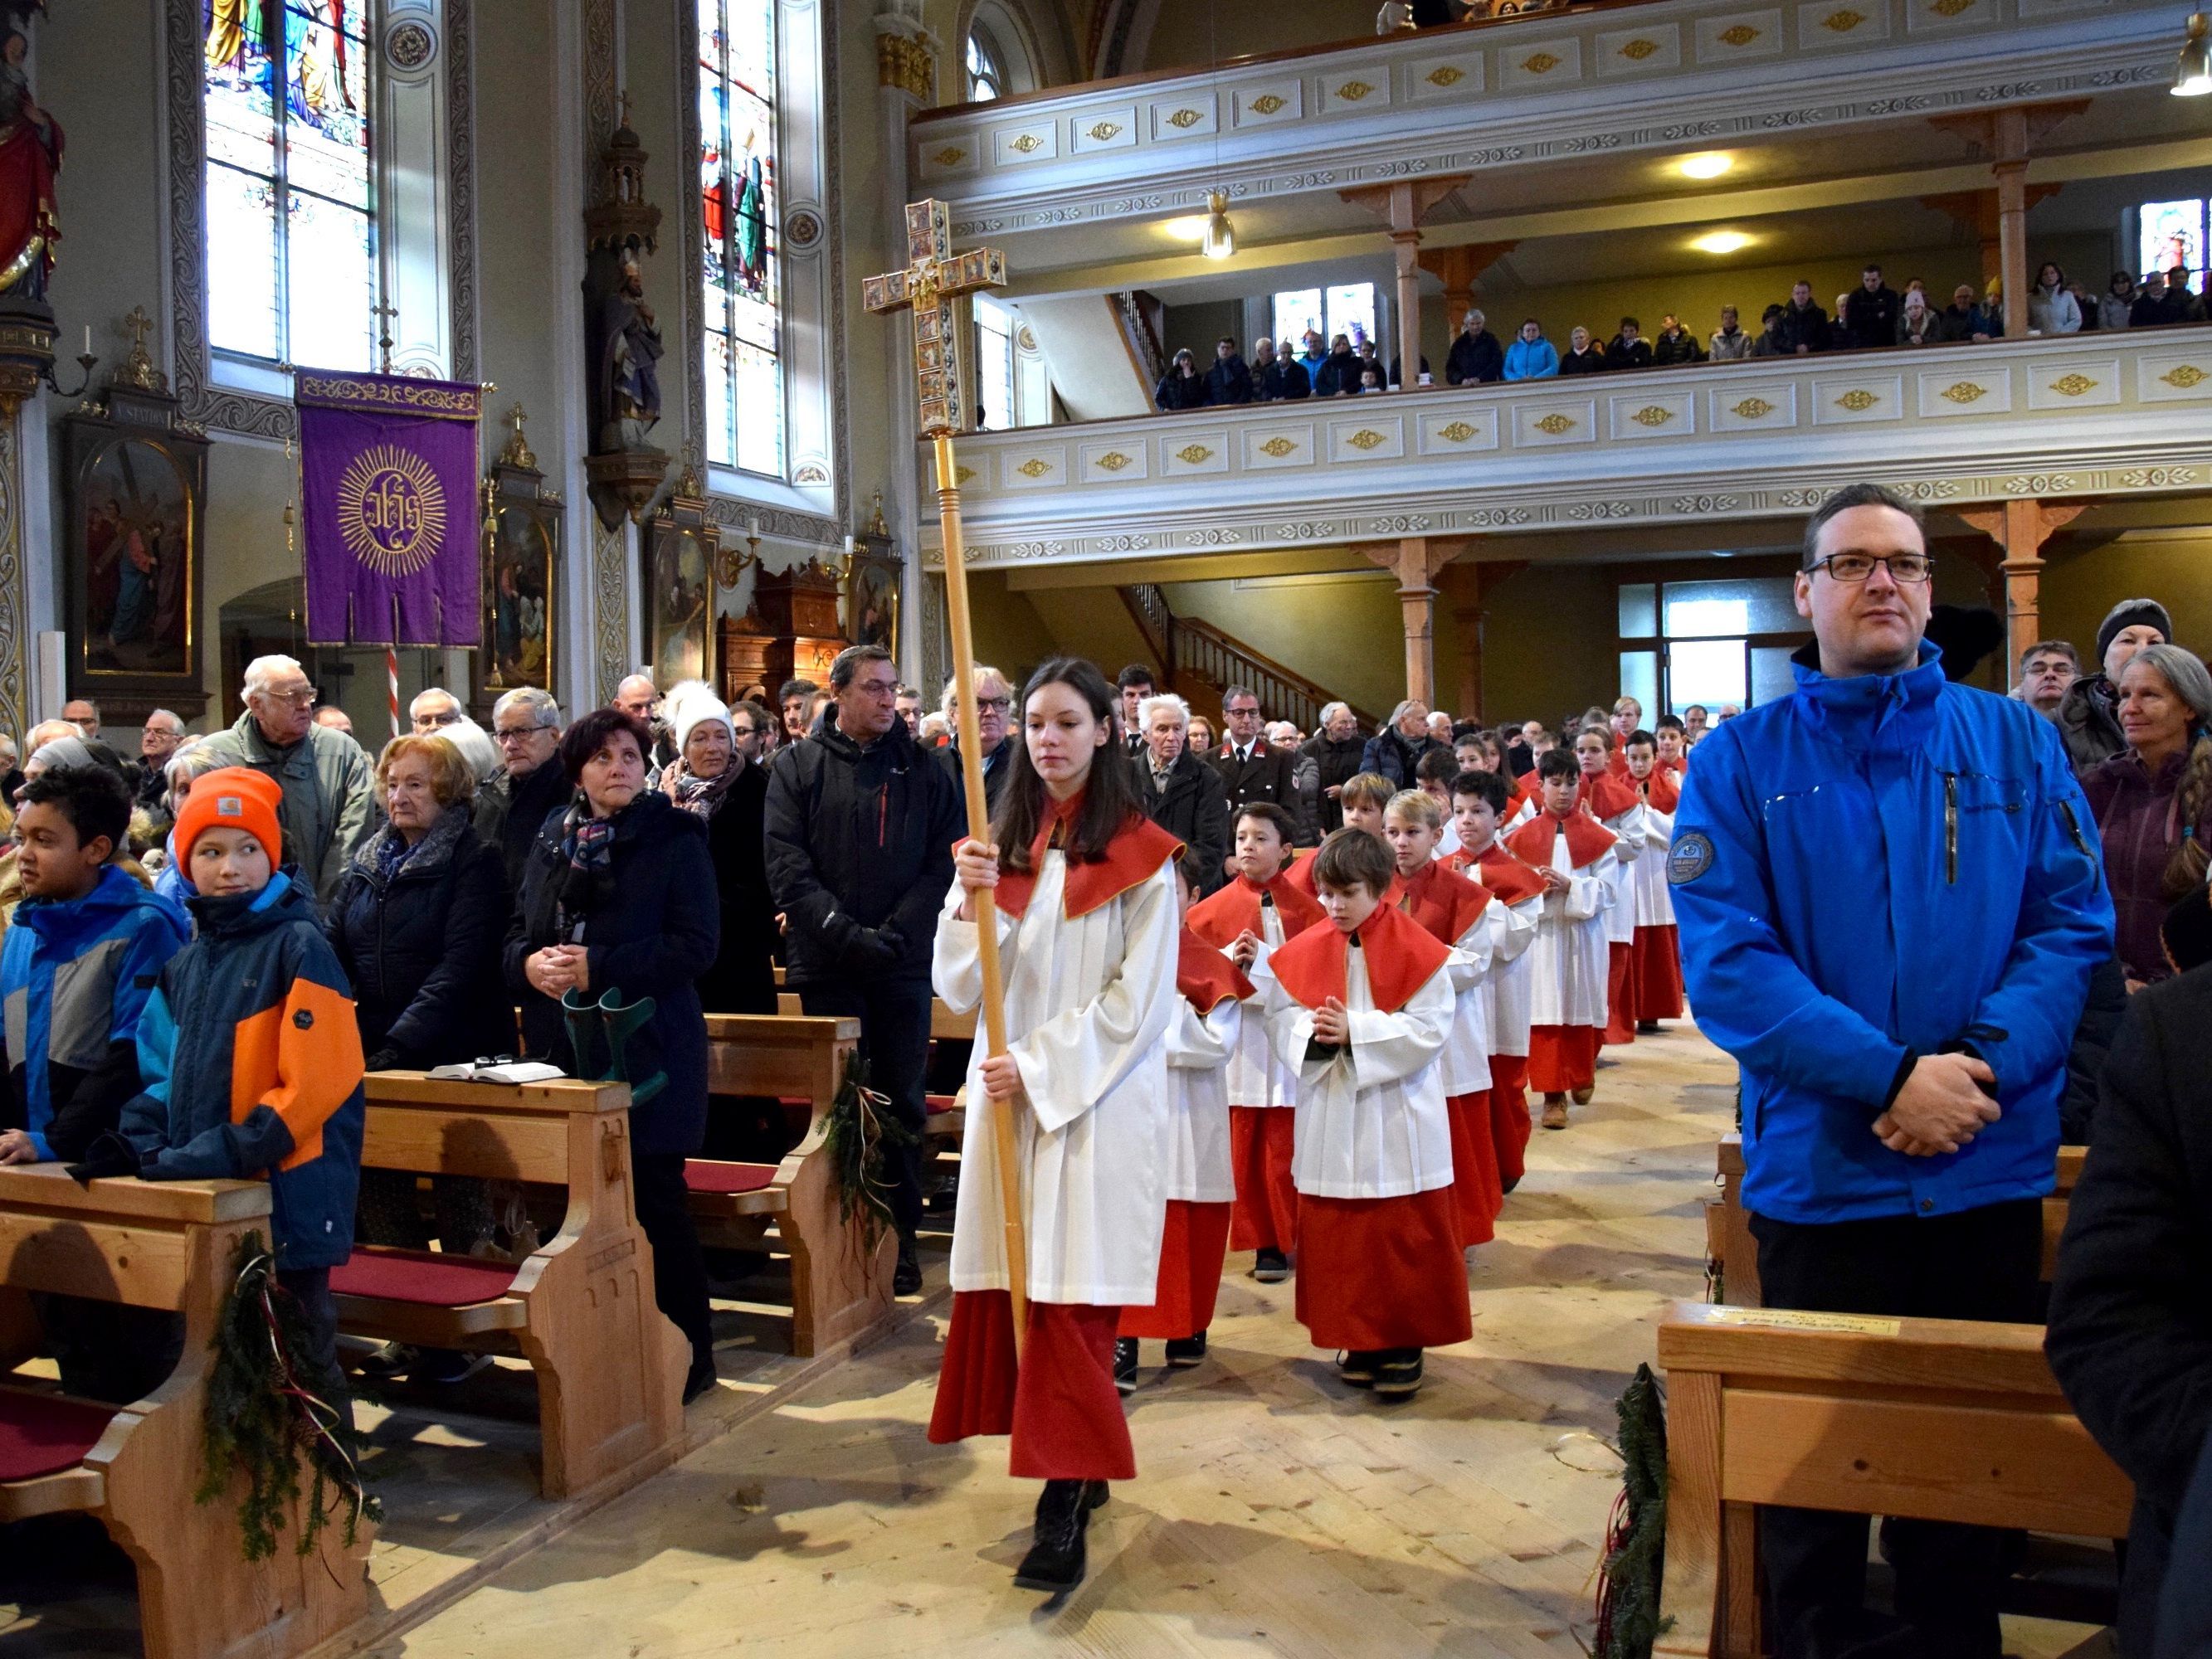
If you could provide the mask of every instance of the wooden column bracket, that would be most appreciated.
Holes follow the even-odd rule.
[[[1484,718],[1483,685],[1487,601],[1500,584],[1527,567],[1527,561],[1478,562],[1462,559],[1450,568],[1448,578],[1462,648],[1459,695],[1454,712],[1462,717],[1480,720]]]
[[[2011,337],[2024,337],[2028,279],[2025,225],[2028,204],[2026,171],[2036,143],[2063,122],[2087,110],[2088,100],[2073,100],[1927,118],[1934,127],[1958,137],[1991,163],[1995,180],[2001,281]]]
[[[1374,213],[1389,225],[1396,259],[1398,357],[1404,385],[1417,386],[1420,357],[1420,328],[1419,249],[1421,222],[1437,204],[1470,180],[1472,174],[1434,176],[1340,190],[1341,199]]]
[[[1433,705],[1435,696],[1433,631],[1437,574],[1470,545],[1466,540],[1410,537],[1395,542],[1357,544],[1360,555],[1396,576],[1405,630],[1407,697]]]
[[[1517,247],[1517,241],[1495,241],[1418,250],[1418,268],[1438,278],[1443,285],[1448,333],[1455,335],[1474,303],[1480,279],[1492,265]]]
[[[2018,684],[2021,655],[2040,638],[2039,577],[2044,563],[2039,553],[2050,537],[2080,516],[2090,503],[2052,503],[2035,498],[2015,498],[1986,507],[1954,508],[1957,518],[1996,542],[2003,553],[1998,568],[2004,579],[2008,647],[2007,684]]]

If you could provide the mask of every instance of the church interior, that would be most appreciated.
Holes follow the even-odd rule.
[[[2153,0],[1490,0],[1443,9],[1309,0],[0,0],[0,222],[21,252],[0,276],[0,732],[16,743],[80,699],[120,753],[158,710],[204,735],[241,720],[252,662],[291,657],[374,758],[419,692],[446,687],[483,727],[518,687],[577,714],[615,702],[628,678],[706,682],[730,710],[879,644],[927,711],[953,712],[957,562],[978,661],[1015,688],[1057,657],[1139,666],[1218,732],[1231,687],[1308,735],[1340,704],[1375,732],[1409,702],[1493,728],[1598,707],[1744,712],[1785,697],[1814,625],[1792,601],[1806,515],[1838,486],[1875,479],[1923,511],[1947,670],[2002,695],[2038,641],[2089,642],[2130,595],[2159,595],[2179,642],[2212,641],[2212,97],[2176,97],[2176,52],[2205,76],[2203,17]],[[2002,1608],[2008,1655],[2113,1654],[2127,1484],[2075,1421],[2034,1345],[1852,1365],[1838,1332],[1754,1316],[1737,1064],[1684,1018],[1603,1057],[1597,1107],[1528,1148],[1527,1176],[1468,1260],[1473,1339],[1434,1351],[1418,1399],[1380,1410],[1304,1342],[1291,1295],[1231,1249],[1205,1368],[1146,1371],[1127,1403],[1141,1472],[1091,1524],[1089,1577],[1049,1605],[1008,1587],[1030,1503],[990,1443],[926,1439],[950,1310],[951,1208],[925,1217],[921,1294],[893,1297],[885,1254],[840,1231],[818,1128],[853,1043],[708,1010],[716,1092],[815,1105],[775,1182],[693,1201],[714,1278],[714,1387],[685,1410],[653,1400],[660,1324],[562,1377],[584,1339],[506,1297],[490,1368],[460,1385],[365,1392],[356,1407],[377,1523],[254,1568],[248,1619],[153,1607],[152,1534],[203,1534],[163,1601],[232,1576],[232,1523],[181,1483],[126,1516],[127,1456],[0,1498],[0,1653],[193,1655],[848,1654],[1765,1654],[1750,1518],[1761,1494],[2025,1529]],[[355,508],[450,520],[472,550],[456,576],[386,560],[366,586],[318,588],[317,383],[400,386],[364,423],[441,405],[468,453]],[[459,1108],[381,1097],[465,1173],[570,1187],[554,1230],[596,1264],[640,1248],[628,1186],[586,1103],[472,1139]],[[1620,1400],[1644,1364],[1668,1385],[1665,1558],[1640,1644],[1598,1614],[1623,1485],[1652,1463]],[[186,1309],[233,1215],[25,1209],[0,1189],[0,1267],[38,1255],[40,1228],[153,1228],[125,1300]],[[1926,295],[1929,333],[1850,338],[1861,286]],[[467,1325],[403,1297],[362,1334],[416,1343]],[[1221,349],[1248,375],[1242,397],[1177,392],[1182,351],[1203,381]],[[1471,311],[1510,356],[1504,374],[1460,370]],[[1813,351],[1784,343],[1801,285],[1835,330]],[[1313,340],[1302,394],[1269,398],[1262,368]],[[2197,299],[2162,313],[2146,279],[2180,265]],[[20,1346],[20,1292],[0,1288],[0,1346]],[[2016,1455],[1981,1481],[1976,1431]],[[1608,360],[1562,368],[1584,330]]]

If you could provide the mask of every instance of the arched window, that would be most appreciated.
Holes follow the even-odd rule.
[[[1006,89],[1006,76],[995,46],[980,27],[970,31],[966,42],[967,98],[969,101],[991,101],[1002,96]]]
[[[210,0],[202,59],[206,153],[204,171],[209,343],[217,350],[277,362],[356,370],[374,368],[380,289],[370,153],[370,88],[364,0]]]
[[[701,178],[704,217],[703,259],[705,392],[708,459],[713,464],[781,477],[785,470],[785,407],[781,355],[776,144],[776,0],[697,0],[700,49]]]

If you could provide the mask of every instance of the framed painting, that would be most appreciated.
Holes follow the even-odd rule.
[[[480,696],[489,702],[507,690],[526,685],[556,690],[556,610],[563,522],[560,501],[543,492],[541,474],[503,462],[493,470],[488,502],[489,520],[484,542],[483,647]]]
[[[647,525],[643,550],[644,638],[647,670],[663,690],[683,680],[712,678],[712,649],[716,594],[715,564],[720,545],[719,533],[705,519],[705,501],[679,489]]]
[[[898,560],[856,553],[852,562],[847,599],[846,636],[854,644],[880,646],[897,655],[898,646],[899,602],[902,567]]]

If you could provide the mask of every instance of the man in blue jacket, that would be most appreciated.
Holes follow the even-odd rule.
[[[2052,1190],[2066,1060],[2093,967],[2112,952],[2113,915],[2093,821],[2053,727],[2021,703],[1946,682],[1936,648],[1923,642],[1932,574],[1918,510],[1877,485],[1856,484],[1832,494],[1808,520],[1795,597],[1816,639],[1794,659],[1797,691],[1714,728],[1699,746],[1678,815],[1668,869],[1691,999],[1702,1030],[1741,1062],[1747,1206],[1767,1305],[1838,1312],[2021,1322],[2036,1319],[2043,1196]],[[1784,1659],[1849,1652],[1881,1631],[1863,1610],[1866,1517],[1770,1506],[1760,1512],[1762,1556]],[[2000,1533],[1900,1519],[1886,1529],[1900,1616],[1927,1654],[1997,1659]]]

